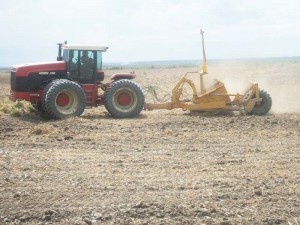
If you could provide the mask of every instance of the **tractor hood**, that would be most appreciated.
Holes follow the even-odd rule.
[[[60,71],[62,71],[66,70],[66,62],[62,61],[54,61],[56,62],[51,62],[33,63],[24,64],[14,65],[13,68],[13,72],[16,72],[16,75],[19,76],[28,76],[29,73],[40,72]]]

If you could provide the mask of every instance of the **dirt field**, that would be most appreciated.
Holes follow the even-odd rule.
[[[300,62],[263,62],[259,63],[225,62],[209,66],[210,73],[223,80],[230,91],[243,90],[246,81],[255,79],[273,98],[273,108],[271,113],[265,116],[233,115],[203,116],[180,110],[168,111],[143,111],[139,117],[132,119],[114,119],[102,108],[86,110],[81,117],[57,121],[44,121],[34,114],[27,114],[21,117],[12,117],[4,113],[0,114],[0,224],[200,224],[300,224],[300,104],[299,100],[300,76]],[[139,69],[134,72],[139,75],[136,80],[142,87],[153,86],[160,90],[161,96],[170,92],[177,79],[186,72],[198,68],[170,68],[168,69]],[[1,72],[1,99],[9,89],[9,73]],[[115,71],[107,71],[107,78]],[[147,101],[151,101],[151,96],[146,96]]]

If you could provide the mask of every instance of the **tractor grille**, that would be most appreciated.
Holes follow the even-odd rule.
[[[11,90],[17,92],[27,92],[31,90],[29,88],[32,86],[29,86],[35,83],[31,81],[29,83],[28,81],[28,77],[26,76],[18,76],[16,75],[16,71],[12,70],[11,73]]]
[[[16,72],[12,71],[11,72],[11,90],[15,91],[16,85]]]

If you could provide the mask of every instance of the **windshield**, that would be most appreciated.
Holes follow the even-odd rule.
[[[62,56],[63,60],[63,61],[68,62],[69,60],[69,50],[67,49],[63,49],[63,58]]]

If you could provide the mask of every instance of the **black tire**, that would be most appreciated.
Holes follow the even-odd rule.
[[[34,104],[32,105],[35,110],[39,112],[40,117],[44,119],[50,119],[50,116],[46,113],[44,109],[43,110],[42,102],[38,101],[40,102],[37,102],[37,104]]]
[[[40,102],[41,101],[37,102],[37,104],[32,104],[33,108],[37,111],[41,113],[41,112],[45,112],[44,111],[42,107],[42,103]]]
[[[107,110],[113,117],[118,118],[131,118],[136,116],[140,113],[144,106],[144,96],[142,91],[138,84],[133,81],[126,79],[122,79],[112,83],[104,93],[104,105]]]
[[[83,112],[85,108],[86,102],[86,97],[84,91],[80,85],[72,81],[64,79],[58,79],[60,80],[55,80],[48,84],[45,88],[42,95],[42,107],[47,114],[48,114],[50,118],[55,119],[61,119],[66,117],[75,116],[80,116]]]
[[[268,93],[263,90],[261,90],[259,94],[262,99],[262,101],[261,102],[257,102],[251,112],[251,114],[258,115],[263,115],[267,114],[270,110],[272,105],[272,99]]]

